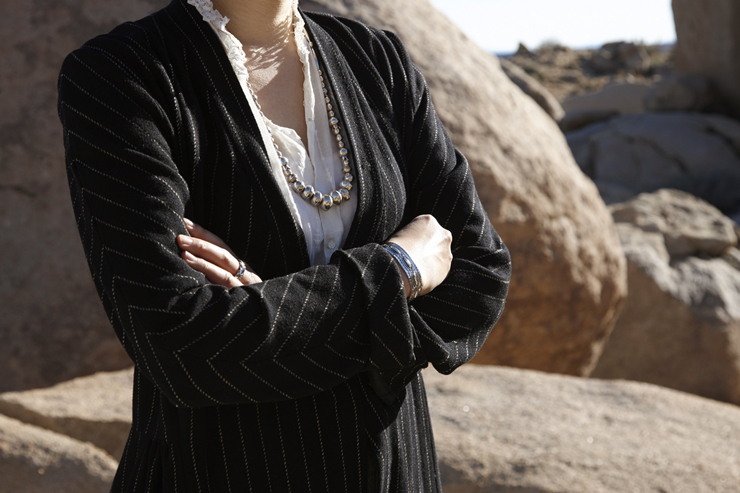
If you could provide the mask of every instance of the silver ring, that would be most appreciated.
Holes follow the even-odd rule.
[[[239,267],[238,271],[234,274],[234,276],[237,280],[241,279],[246,272],[247,270],[246,264],[241,260],[237,259],[239,263]]]

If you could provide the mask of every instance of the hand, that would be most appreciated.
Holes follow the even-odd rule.
[[[429,214],[418,216],[388,240],[401,246],[410,256],[420,271],[422,279],[422,287],[420,295],[427,294],[444,281],[450,269],[452,259],[451,246],[452,236],[450,232],[442,227],[433,216]],[[402,268],[398,265],[406,288],[407,298],[410,294],[410,284],[406,275]]]
[[[195,270],[204,274],[209,282],[230,288],[245,285],[253,284],[262,282],[261,278],[257,275],[247,265],[247,270],[241,278],[237,280],[234,275],[239,269],[240,265],[235,254],[219,237],[200,226],[187,219],[183,220],[191,236],[183,235],[178,235],[177,240],[179,247],[183,250],[181,256],[189,266]]]

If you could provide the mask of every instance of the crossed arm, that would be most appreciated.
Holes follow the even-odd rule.
[[[369,369],[381,378],[390,394],[400,391],[419,369],[431,362],[440,372],[450,372],[473,356],[502,312],[510,272],[509,253],[491,226],[478,199],[466,160],[453,147],[436,115],[423,79],[404,58],[406,82],[399,100],[408,102],[404,117],[410,122],[406,150],[412,167],[410,193],[414,214],[428,219],[414,220],[395,237],[420,265],[428,293],[409,304],[401,287],[403,278],[392,257],[377,243],[335,252],[330,263],[261,282],[251,276],[249,284],[227,287],[202,276],[193,263],[203,259],[231,275],[236,267],[227,257],[209,259],[202,254],[188,261],[190,248],[175,239],[188,234],[183,218],[190,191],[176,164],[176,127],[148,87],[137,57],[121,60],[128,49],[115,52],[113,41],[104,38],[95,49],[77,52],[67,58],[60,76],[59,110],[64,129],[68,176],[77,222],[91,272],[102,301],[121,342],[142,371],[176,405],[193,407],[219,404],[294,399],[323,391]],[[444,249],[455,254],[446,273]],[[217,246],[217,240],[202,233],[192,235]],[[443,266],[437,269],[424,267],[426,257]]]
[[[204,274],[209,282],[229,288],[259,283],[263,280],[247,265],[247,270],[238,279],[235,275],[240,268],[239,259],[223,240],[213,233],[185,218],[184,223],[190,235],[178,235],[177,239],[183,260],[195,270]],[[450,270],[452,255],[450,248],[452,236],[449,231],[441,227],[432,214],[418,216],[389,240],[399,245],[408,252],[421,272],[422,284],[421,296],[427,294],[442,282]],[[410,282],[403,268],[398,264],[398,260],[394,259],[400,275],[403,279],[406,298],[410,296]]]

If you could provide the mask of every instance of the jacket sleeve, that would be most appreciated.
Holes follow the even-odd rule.
[[[180,134],[187,133],[177,115],[177,94],[167,82],[166,68],[149,60],[149,50],[114,35],[105,35],[67,56],[60,74],[58,108],[63,127],[69,185],[78,228],[94,282],[116,333],[135,364],[175,405],[189,407],[294,399],[325,391],[362,371],[372,357],[372,340],[383,341],[393,332],[408,325],[409,313],[399,273],[391,256],[377,243],[337,252],[328,265],[317,266],[252,285],[229,289],[209,283],[180,258],[175,235],[186,233],[182,220],[190,189],[178,170]],[[403,362],[413,359],[412,352],[395,351]]]
[[[411,218],[423,214],[432,214],[443,227],[451,231],[453,260],[450,271],[444,282],[428,294],[413,301],[409,309],[410,324],[405,331],[390,332],[384,342],[389,347],[400,347],[406,344],[414,355],[413,364],[400,366],[390,358],[373,357],[375,375],[372,381],[377,392],[389,400],[398,394],[418,369],[432,363],[439,372],[446,374],[468,361],[476,354],[502,313],[509,283],[511,265],[509,252],[492,226],[478,197],[467,160],[453,145],[435,110],[429,89],[423,76],[411,61],[403,45],[394,33],[377,33],[389,52],[393,52],[390,76],[386,77],[395,108],[403,108],[403,113],[398,115],[402,145],[408,172],[408,199],[406,217]],[[383,354],[380,347],[373,354]]]

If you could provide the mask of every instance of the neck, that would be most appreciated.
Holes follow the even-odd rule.
[[[294,0],[212,0],[215,8],[223,15],[230,19],[228,26],[229,31],[245,46],[259,46],[264,47],[277,45],[286,42],[290,36],[292,25],[292,12]]]

